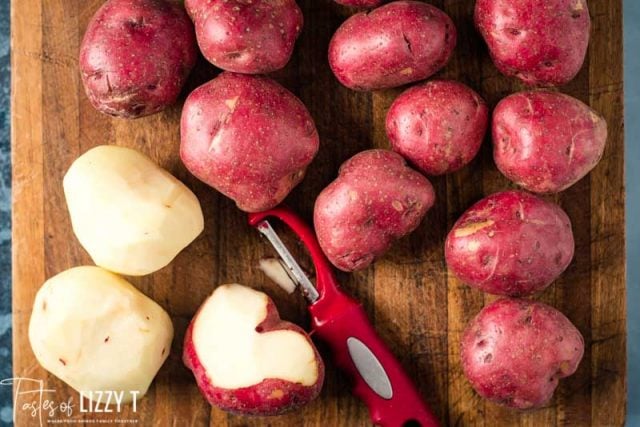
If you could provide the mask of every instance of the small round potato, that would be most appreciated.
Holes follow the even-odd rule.
[[[440,175],[456,171],[470,162],[476,155],[482,143],[488,124],[488,108],[483,99],[473,90],[461,83],[453,81],[435,80],[406,90],[393,103],[386,117],[386,131],[393,149],[427,175]]]
[[[216,66],[224,70],[248,74],[257,74],[268,73],[282,68],[288,63],[293,51],[296,40],[300,34],[303,26],[303,15],[295,0],[227,0],[223,1],[199,0],[185,0],[185,6],[195,25],[198,44],[205,58]]]
[[[30,320],[28,333],[30,343],[37,360],[44,368],[79,392],[115,392],[125,403],[140,398],[145,394],[157,372],[169,355],[173,334],[173,326],[169,315],[156,303],[119,276],[95,266],[84,266],[69,269],[47,280],[37,293]],[[89,399],[100,395],[88,394]]]
[[[562,313],[547,305],[537,302],[514,299],[501,299],[487,306],[473,319],[464,332],[461,344],[461,355],[462,367],[466,377],[479,395],[498,404],[521,410],[544,407],[551,399],[560,379],[571,375],[576,371],[584,353],[584,341],[580,332]]]
[[[603,154],[607,137],[607,125],[604,118],[584,103],[565,94],[543,91],[533,91],[516,93],[502,100],[496,107],[493,114],[492,130],[494,147],[493,154],[496,165],[505,176],[515,183],[530,191],[538,193],[556,193],[570,187],[590,172],[600,160]]]
[[[435,201],[435,194],[431,183],[423,176],[409,167],[401,156],[391,151],[378,149],[361,152],[345,162],[341,167],[338,178],[322,191],[316,201],[314,211],[314,223],[319,243],[329,260],[338,268],[344,271],[353,271],[365,268],[386,251],[394,241],[412,232],[420,223]]]
[[[193,26],[183,8],[174,2],[162,0],[108,0],[96,13],[89,24],[81,45],[79,62],[82,80],[88,97],[94,107],[103,113],[124,118],[135,118],[159,112],[175,102],[197,59],[197,49]]]
[[[279,204],[301,180],[319,148],[319,137],[313,120],[303,103],[285,88],[269,78],[229,73],[223,73],[216,78],[198,88],[190,94],[184,105],[181,122],[181,157],[186,167],[198,178],[235,201],[239,208],[247,212],[258,212],[272,208]]]
[[[562,85],[573,79],[583,65],[589,41],[590,19],[587,0],[477,0],[475,4],[475,22],[487,44],[494,63],[503,74],[516,77],[529,85]]]
[[[346,87],[357,90],[374,90],[395,87],[425,79],[434,74],[448,62],[456,43],[456,29],[450,17],[439,9],[426,3],[414,1],[397,1],[380,7],[369,12],[363,12],[353,15],[340,26],[332,38],[329,48],[329,63],[333,72],[339,81]]]
[[[574,241],[570,219],[560,207],[528,193],[517,191],[503,191],[481,200],[465,212],[456,223],[448,235],[445,244],[445,256],[448,267],[460,280],[473,287],[492,294],[515,296],[525,296],[545,289],[567,268],[574,254]]]

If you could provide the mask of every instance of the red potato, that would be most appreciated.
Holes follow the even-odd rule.
[[[295,0],[185,0],[185,6],[195,25],[198,44],[205,58],[218,67],[228,71],[250,74],[268,73],[282,68],[288,63],[293,51],[296,40],[300,34],[303,26],[303,15]]]
[[[525,296],[545,289],[568,267],[574,255],[574,241],[570,219],[559,206],[522,191],[506,191],[496,193],[477,202],[460,217],[448,235],[445,244],[445,256],[448,267],[461,281],[475,288],[495,295]]]
[[[488,126],[488,108],[483,99],[474,91],[463,84],[454,81],[436,80],[406,90],[393,103],[386,117],[386,131],[393,149],[423,172],[430,175],[440,175],[456,171],[470,162],[476,155],[481,145]]]
[[[192,370],[201,391],[210,404],[234,413],[250,415],[277,415],[303,406],[318,396],[324,382],[324,364],[317,350],[304,330],[294,324],[281,320],[277,310],[271,299],[265,294],[240,285],[224,285],[217,288],[201,307],[188,328],[185,337],[183,359],[186,366]]]
[[[374,90],[395,87],[428,78],[439,70],[448,62],[456,43],[456,29],[450,17],[438,8],[425,3],[414,1],[397,1],[367,12],[363,12],[353,15],[340,26],[332,38],[329,48],[329,61],[332,71],[340,82],[346,87],[357,90]]]
[[[487,44],[492,58],[496,66],[504,75],[517,77],[528,85],[561,85],[571,81],[582,67],[589,42],[590,18],[586,0],[477,0],[475,6],[475,22]]]
[[[530,191],[538,193],[555,193],[568,188],[586,175],[596,166],[603,154],[607,137],[607,125],[604,118],[588,106],[575,98],[560,93],[543,91],[516,93],[502,100],[494,110],[492,127],[493,141],[493,154],[496,165],[505,176],[515,183]]]
[[[291,93],[270,78],[224,73],[211,81],[201,86],[189,95],[183,109],[181,123],[181,157],[186,167],[198,178],[235,201],[239,208],[248,212],[257,212],[277,206],[303,178],[307,167],[315,156],[319,148],[319,137],[313,120],[303,103]]]
[[[360,153],[348,160],[341,166],[338,178],[322,191],[316,201],[314,211],[314,223],[319,243],[329,260],[338,268],[344,271],[351,271],[363,269],[384,253],[394,241],[412,232],[419,224],[435,201],[435,194],[432,185],[424,176],[409,168],[403,158],[394,152],[386,150],[369,150]]]
[[[182,7],[173,2],[161,0],[108,0],[95,14],[89,24],[81,44],[79,62],[82,80],[87,95],[93,106],[103,113],[124,118],[136,118],[159,112],[175,102],[197,59],[197,49],[193,27]]]
[[[517,409],[531,409],[545,406],[550,400],[560,379],[571,375],[576,371],[584,353],[584,341],[582,335],[564,315],[552,307],[538,302],[514,299],[501,299],[485,307],[471,322],[466,328],[461,343],[461,355],[462,367],[466,377],[479,395],[498,404]]]
[[[382,4],[386,0],[334,0],[339,4],[347,6],[355,7],[370,8],[376,7]]]

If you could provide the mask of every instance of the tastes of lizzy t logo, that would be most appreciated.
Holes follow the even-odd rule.
[[[46,388],[43,380],[21,377],[0,380],[0,385],[7,386],[14,386],[13,401],[14,412],[13,421],[16,422],[16,414],[21,411],[27,415],[39,421],[41,427],[46,423],[83,423],[87,420],[71,418],[77,413],[111,413],[116,414],[121,412],[126,401],[131,403],[132,412],[137,412],[137,399],[140,391],[96,391],[80,392],[79,401],[75,403],[72,396],[65,401],[55,399],[55,389]],[[137,420],[129,420],[116,419],[112,420],[100,420],[100,423],[135,423]]]

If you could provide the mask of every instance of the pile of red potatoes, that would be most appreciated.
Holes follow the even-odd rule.
[[[352,15],[337,30],[328,47],[329,66],[341,84],[355,91],[370,91],[408,85],[389,109],[385,126],[392,150],[375,149],[358,153],[343,164],[336,178],[316,198],[313,223],[322,249],[336,268],[349,272],[366,268],[389,249],[394,241],[414,231],[437,200],[428,177],[451,173],[468,165],[477,154],[490,127],[495,166],[521,189],[494,193],[470,206],[452,227],[443,245],[449,272],[473,288],[504,297],[486,306],[469,324],[462,339],[461,362],[465,374],[477,393],[494,402],[517,409],[537,408],[548,404],[560,379],[576,372],[585,348],[580,332],[560,311],[527,298],[551,285],[571,263],[575,249],[570,219],[559,206],[539,196],[563,191],[588,174],[602,157],[608,130],[604,117],[580,101],[553,89],[572,80],[583,64],[589,40],[590,18],[586,0],[476,0],[474,21],[498,70],[533,87],[502,99],[492,111],[477,91],[457,81],[429,79],[447,64],[456,46],[457,30],[447,13],[427,3],[415,1],[335,0],[341,4],[368,9]],[[304,177],[307,168],[322,147],[314,121],[304,104],[292,93],[264,74],[284,68],[304,27],[302,12],[294,0],[186,0],[183,6],[168,0],[108,0],[92,18],[82,42],[79,65],[86,93],[95,108],[109,115],[131,119],[159,112],[176,101],[200,53],[223,72],[188,95],[182,111],[180,156],[192,174],[229,198],[244,212],[262,211],[279,205]],[[306,349],[314,367],[304,387],[285,375],[278,377],[277,388],[225,376],[220,384],[209,373],[219,369],[214,356],[204,355],[208,344],[193,341],[198,331],[188,334],[184,358],[210,402],[233,412],[274,415],[309,402],[320,392],[324,370],[317,352],[302,340],[294,344]],[[232,286],[206,304],[222,304],[235,317],[240,305],[218,301],[236,301],[245,293],[266,313],[267,300]],[[222,384],[239,384],[236,391],[226,389]]]

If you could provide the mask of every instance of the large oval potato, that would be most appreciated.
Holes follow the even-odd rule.
[[[248,212],[262,211],[277,206],[303,178],[307,167],[315,156],[319,148],[319,137],[313,120],[303,103],[290,92],[271,79],[230,73],[224,73],[198,88],[190,94],[184,106],[181,123],[181,157],[187,168],[198,178],[235,201],[239,208]]]
[[[448,267],[460,280],[473,287],[492,294],[515,296],[528,295],[546,288],[567,268],[574,254],[574,241],[570,219],[560,207],[528,193],[517,191],[504,191],[489,196],[476,203],[460,217],[448,235],[445,244],[445,256]]]
[[[435,80],[410,88],[398,96],[388,111],[386,119],[386,131],[393,149],[423,172],[430,175],[440,175],[456,171],[470,162],[476,155],[481,145],[488,126],[488,108],[483,99],[473,90],[458,81]]]
[[[470,323],[465,330],[461,343],[461,358],[464,374],[479,395],[498,404],[517,409],[531,409],[545,406],[550,400],[561,378],[571,375],[577,370],[584,353],[584,339],[576,327],[561,313],[552,307],[538,302],[514,299],[501,299],[485,307]]]
[[[530,191],[540,193],[555,193],[568,188],[586,175],[596,166],[603,154],[607,137],[607,125],[604,118],[588,106],[575,98],[560,93],[543,91],[533,91],[513,94],[502,100],[496,107],[493,114],[492,130],[494,147],[493,154],[497,166],[504,175],[512,181]]]
[[[96,264],[111,271],[134,276],[149,274],[168,265],[176,255],[196,238],[204,229],[204,218],[198,199],[186,186],[143,154],[129,148],[105,145],[91,149],[74,161],[64,177],[63,186],[73,228],[77,238]]]
[[[185,6],[195,25],[198,44],[205,58],[218,67],[224,70],[249,74],[267,73],[283,68],[288,62],[292,54],[296,40],[301,32],[303,24],[303,15],[295,0],[227,0],[223,1],[199,0],[185,0]]]
[[[456,43],[456,29],[450,17],[438,8],[425,3],[414,1],[397,1],[380,7],[369,12],[363,12],[353,15],[340,26],[332,38],[329,48],[329,63],[334,74],[343,85],[355,90],[374,90],[394,87],[425,79],[437,72],[448,62]]]
[[[391,151],[378,149],[361,152],[345,162],[341,167],[338,178],[322,191],[315,202],[314,213],[314,223],[319,243],[327,257],[335,266],[344,271],[351,271],[363,269],[384,253],[394,241],[412,232],[420,223],[435,201],[435,194],[432,185],[425,177],[408,167],[402,157]]]
[[[37,360],[44,368],[79,392],[83,392],[89,399],[100,395],[87,392],[112,391],[120,394],[124,402],[129,402],[144,395],[156,374],[169,355],[173,334],[173,327],[170,317],[160,306],[122,278],[99,267],[83,266],[67,270],[47,280],[36,295],[29,325],[29,340]]]
[[[108,0],[96,13],[89,24],[81,45],[79,62],[82,80],[88,97],[94,107],[103,113],[126,118],[135,118],[155,113],[174,103],[197,59],[197,49],[193,26],[183,8],[175,2],[162,0]]]
[[[487,44],[492,58],[496,66],[504,75],[516,77],[529,85],[562,85],[573,79],[582,66],[588,46],[590,29],[590,17],[586,0],[477,0],[475,6],[475,22]]]

